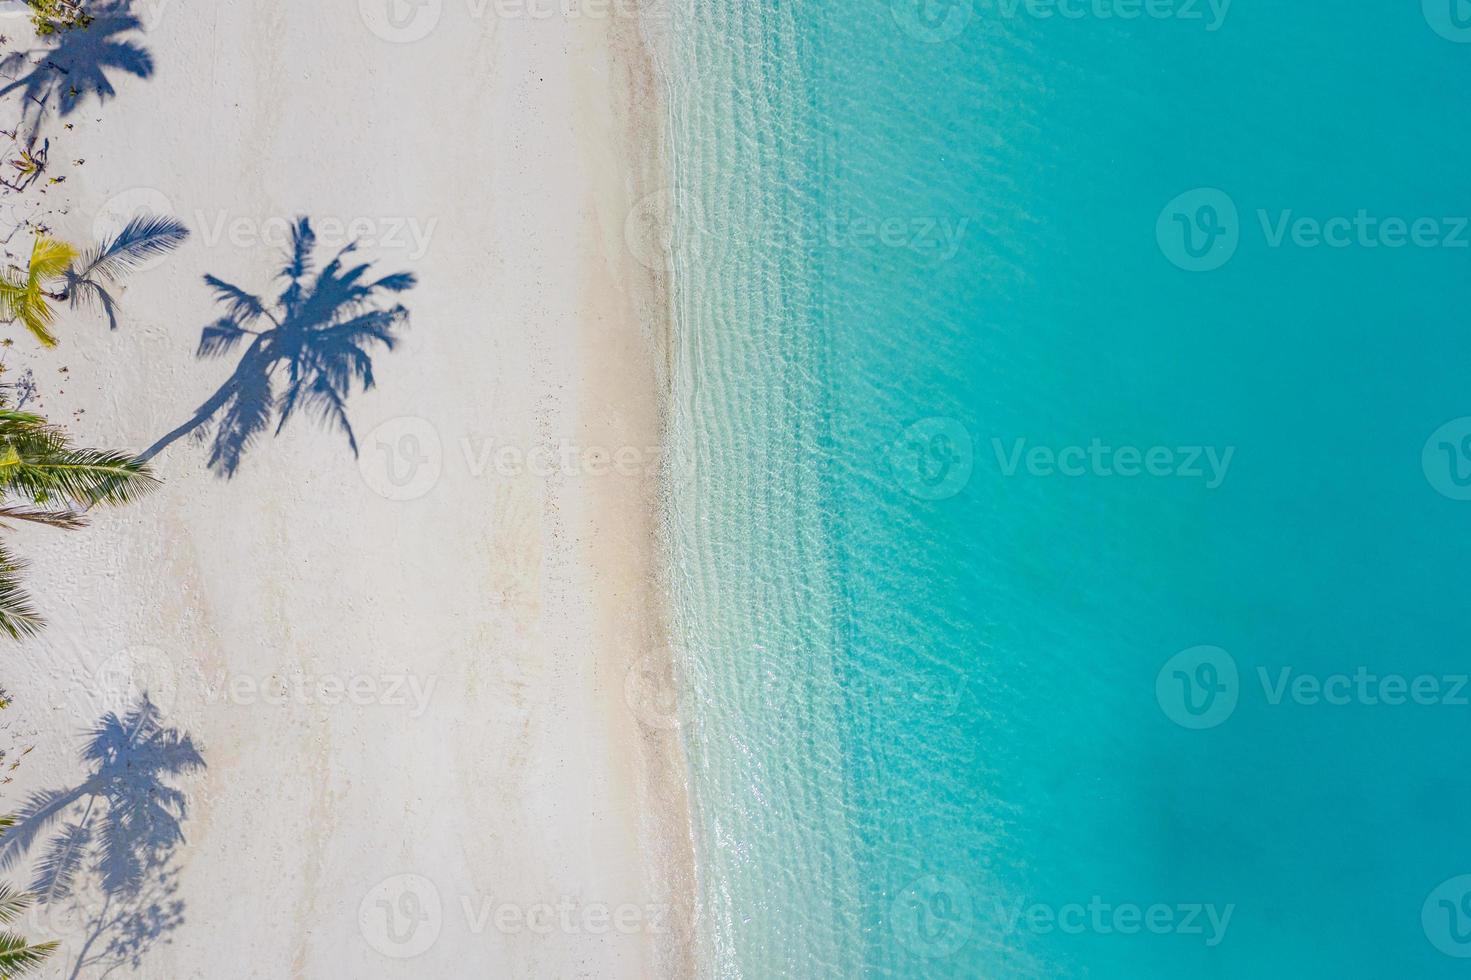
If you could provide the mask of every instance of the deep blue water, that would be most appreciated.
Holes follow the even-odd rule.
[[[1217,24],[1205,3],[1163,18],[1040,17],[996,0],[971,7],[913,2],[699,4],[685,31],[676,109],[682,432],[701,463],[674,507],[684,628],[701,709],[690,735],[713,972],[726,976],[1359,977],[1461,975],[1471,952],[1471,906],[1455,876],[1471,873],[1468,814],[1467,564],[1471,509],[1452,477],[1471,470],[1471,422],[1425,443],[1443,423],[1471,415],[1471,183],[1466,174],[1471,125],[1457,98],[1471,74],[1471,45],[1440,37],[1418,3],[1335,7],[1236,0]],[[1327,223],[1344,247],[1318,243],[1303,217]]]

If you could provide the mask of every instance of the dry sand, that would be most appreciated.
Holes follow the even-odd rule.
[[[412,316],[400,348],[374,357],[378,388],[348,402],[362,455],[355,460],[343,436],[304,416],[250,447],[231,480],[207,470],[208,443],[179,440],[154,461],[165,486],[142,504],[101,514],[86,531],[20,530],[12,536],[51,628],[7,655],[10,739],[36,745],[3,797],[12,810],[36,789],[88,787],[83,732],[147,687],[167,724],[191,737],[207,768],[163,777],[187,795],[182,845],[160,847],[143,883],[119,889],[89,870],[29,928],[65,944],[44,975],[69,976],[79,954],[94,959],[77,976],[219,978],[687,976],[695,972],[689,827],[678,725],[659,696],[667,649],[657,529],[666,306],[659,282],[624,242],[628,215],[661,185],[660,98],[643,37],[625,5],[533,18],[525,6],[452,0],[396,4],[399,22],[383,16],[391,0],[159,2],[138,5],[145,29],[126,35],[150,51],[156,68],[147,80],[114,72],[117,96],[48,122],[54,172],[68,176],[44,198],[61,237],[87,242],[101,213],[168,208],[193,231],[186,246],[128,283],[116,332],[97,315],[65,314],[59,349],[43,353],[18,333],[7,378],[32,367],[43,411],[87,444],[139,450],[182,421],[229,376],[234,359],[196,360],[199,330],[222,312],[201,280],[208,273],[271,297],[289,219],[311,216],[326,254],[355,231],[376,273],[414,271],[419,283],[402,297]],[[101,794],[89,815],[101,827],[120,803]],[[147,761],[129,769],[129,792],[147,786]],[[61,825],[40,834],[31,863]]]

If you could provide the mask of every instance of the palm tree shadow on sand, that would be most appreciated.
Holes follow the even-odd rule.
[[[16,135],[34,140],[46,111],[53,110],[63,117],[77,111],[89,95],[103,103],[117,94],[110,75],[126,74],[145,79],[153,75],[154,63],[150,52],[128,34],[142,30],[142,21],[132,12],[133,0],[106,0],[88,7],[93,20],[88,26],[61,30],[29,50],[11,52],[0,59],[0,98],[15,96],[21,100],[21,123]],[[17,26],[28,32],[29,23],[18,22]]]
[[[92,772],[76,786],[35,793],[16,815],[16,824],[0,841],[0,867],[11,868],[35,851],[39,854],[30,888],[47,911],[79,914],[80,935],[62,950],[71,962],[69,978],[96,969],[100,976],[126,964],[136,970],[147,952],[184,922],[184,902],[176,897],[178,871],[172,853],[184,839],[182,826],[188,816],[189,797],[172,782],[207,767],[189,735],[164,723],[156,705],[145,694],[122,715],[107,713],[91,731],[81,756]]]
[[[345,246],[319,271],[314,271],[315,236],[308,219],[300,218],[294,227],[288,262],[278,276],[284,287],[273,303],[210,275],[204,278],[226,310],[221,318],[203,329],[196,357],[219,358],[247,344],[230,378],[184,422],[145,450],[141,457],[146,462],[184,435],[212,441],[207,465],[218,476],[229,480],[237,471],[244,454],[272,424],[277,436],[296,413],[309,412],[344,434],[355,457],[359,449],[345,406],[354,389],[366,390],[375,386],[371,353],[376,346],[391,351],[397,343],[396,331],[408,322],[408,310],[401,304],[381,305],[386,295],[406,292],[418,282],[412,273],[404,272],[369,279],[370,262],[347,264],[356,244]]]

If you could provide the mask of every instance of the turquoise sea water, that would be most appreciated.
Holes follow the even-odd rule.
[[[1324,6],[1236,0],[1220,19],[1205,2],[1149,5],[1164,16],[1037,15],[1053,6],[859,0],[849,3],[686,0],[673,61],[678,345],[673,434],[696,462],[679,473],[670,514],[679,621],[696,709],[688,727],[710,975],[729,977],[1366,977],[1462,975],[1471,935],[1468,767],[1466,560],[1471,508],[1454,478],[1471,469],[1471,423],[1441,424],[1471,415],[1471,234],[1454,219],[1471,214],[1471,122],[1457,104],[1471,54],[1450,2]],[[1415,244],[1387,218],[1427,219]],[[1304,217],[1327,223],[1340,247],[1320,244]]]

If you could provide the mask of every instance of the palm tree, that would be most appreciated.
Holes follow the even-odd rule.
[[[39,416],[7,408],[0,391],[0,528],[15,520],[74,530],[86,524],[85,511],[94,504],[120,504],[130,502],[154,488],[158,484],[143,462],[124,453],[73,447],[64,431]],[[37,633],[44,623],[18,579],[24,566],[0,544],[0,631],[14,639]]]
[[[44,347],[54,346],[57,341],[49,328],[55,317],[51,302],[67,302],[74,308],[100,306],[108,318],[110,327],[116,329],[116,301],[110,291],[126,273],[135,271],[144,261],[173,250],[188,237],[188,229],[174,218],[138,214],[119,231],[83,254],[78,252],[73,246],[44,234],[36,237],[26,270],[12,266],[0,275],[0,317],[9,322],[21,321]]]
[[[0,976],[3,980],[28,975],[48,956],[59,946],[55,941],[33,944],[24,937],[7,930],[0,930]],[[0,924],[10,924],[34,904],[35,896],[30,893],[22,893],[4,884],[0,884]],[[0,818],[0,830],[8,829],[16,824],[13,817]]]
[[[380,306],[382,294],[405,292],[416,284],[416,277],[407,271],[369,280],[370,263],[344,264],[356,244],[346,246],[314,275],[315,236],[308,219],[300,218],[293,229],[289,260],[277,277],[285,284],[274,304],[208,274],[204,279],[225,309],[224,316],[203,329],[196,357],[220,357],[249,342],[232,375],[190,417],[139,456],[145,462],[182,436],[214,426],[214,436],[208,466],[226,479],[234,475],[246,450],[274,422],[277,435],[298,411],[309,410],[343,432],[355,457],[359,449],[345,407],[355,386],[365,391],[375,385],[370,351],[378,346],[391,351],[397,343],[396,330],[409,320],[404,305]]]
[[[47,287],[61,281],[77,256],[76,250],[67,243],[43,234],[35,238],[30,259],[25,270],[10,265],[0,277],[0,317],[9,322],[20,321],[44,347],[56,345],[56,339],[49,329],[55,315],[48,301],[65,301],[64,295]]]

